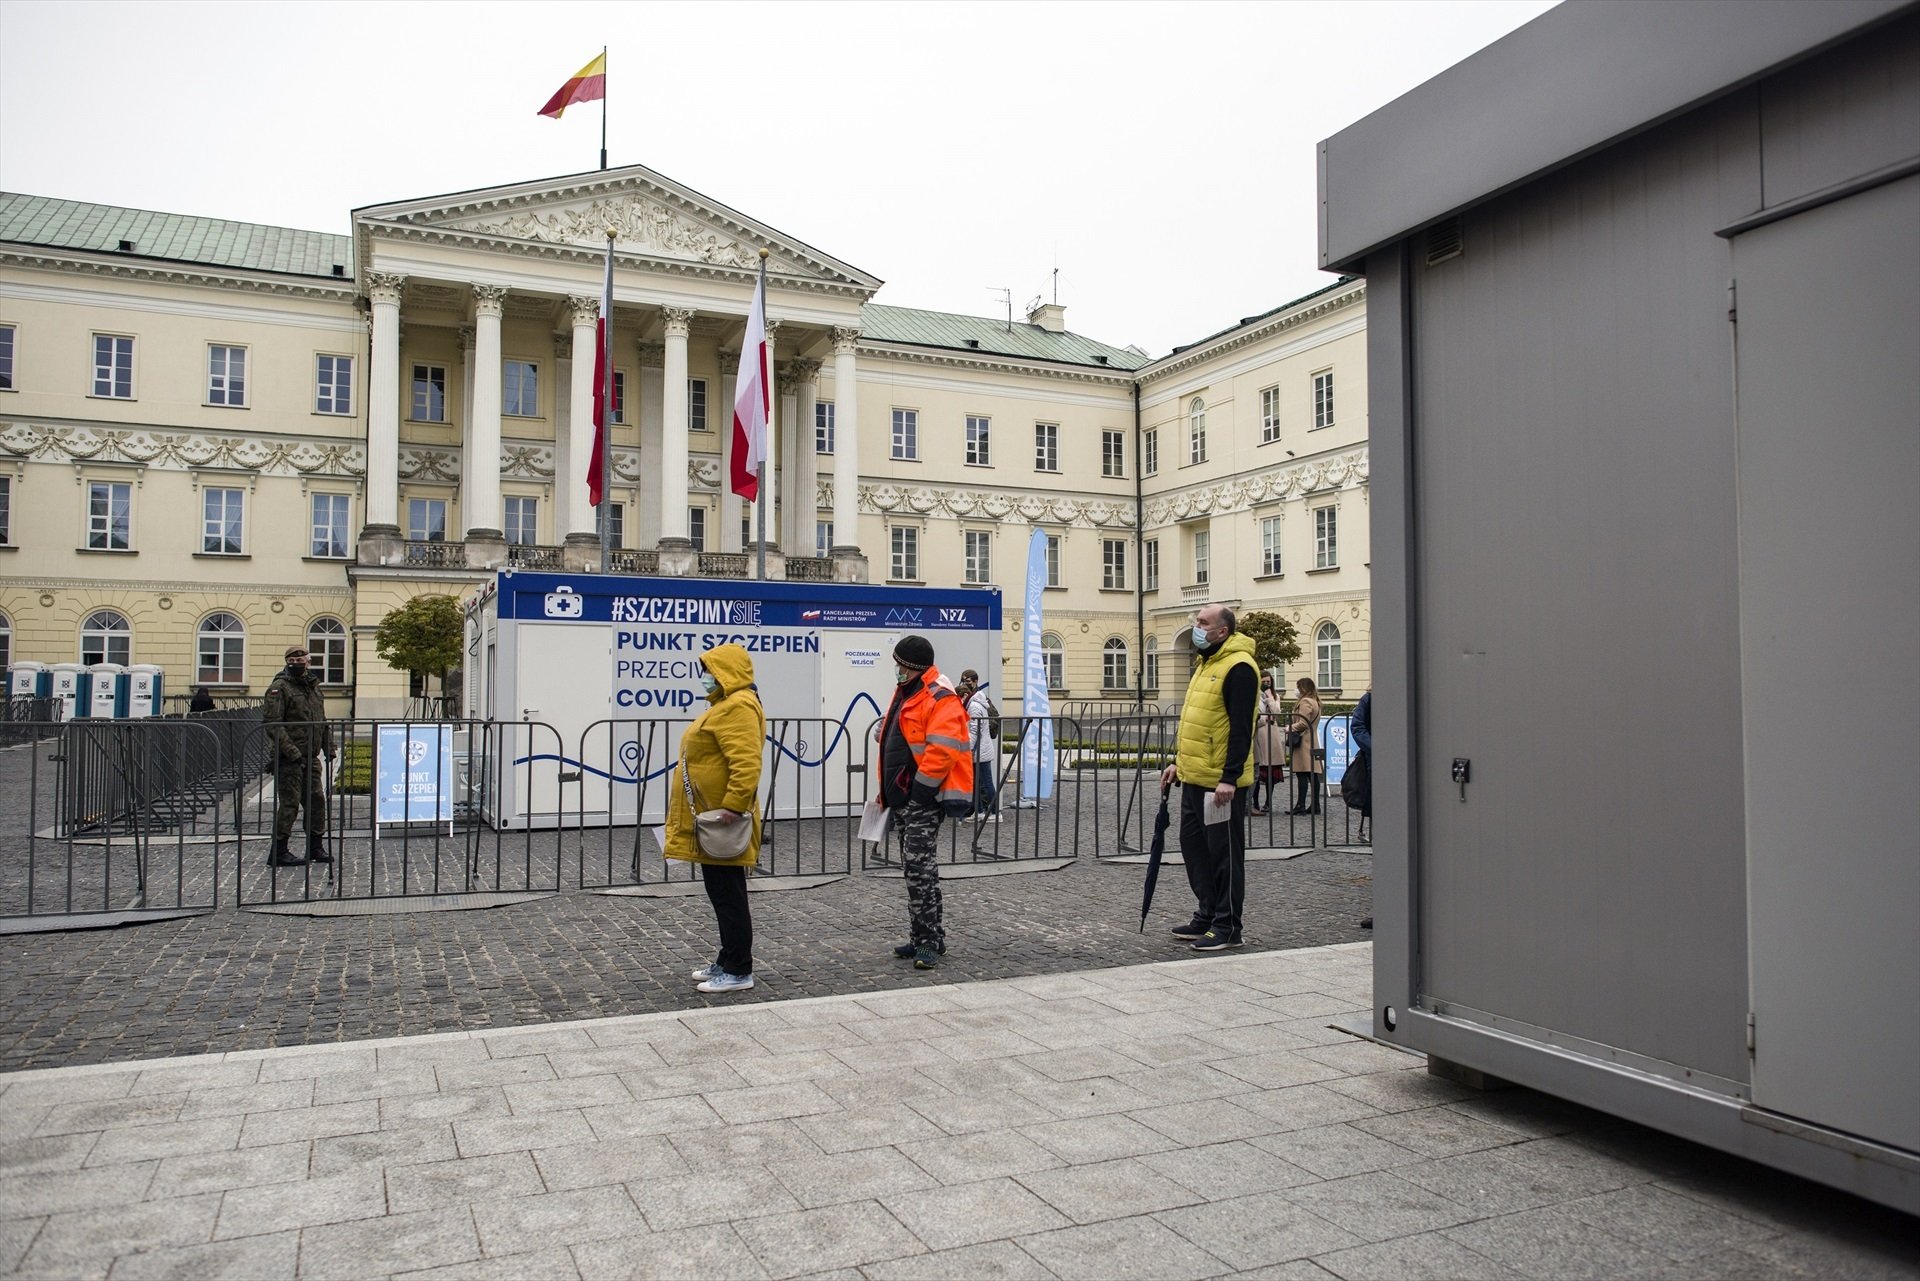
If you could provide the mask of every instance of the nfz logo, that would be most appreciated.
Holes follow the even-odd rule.
[[[904,624],[919,625],[922,621],[923,610],[919,608],[894,608],[887,611],[886,622],[890,624]]]
[[[943,607],[938,610],[940,624],[961,625],[966,622],[966,611],[965,607],[957,608],[947,608]]]
[[[761,622],[761,602],[755,600],[730,602],[728,608],[728,623],[737,626],[759,626]]]

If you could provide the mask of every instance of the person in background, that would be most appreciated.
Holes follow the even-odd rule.
[[[318,680],[310,671],[308,650],[297,645],[285,650],[285,668],[275,676],[263,700],[263,723],[274,752],[276,799],[275,834],[268,865],[286,867],[334,861],[325,846],[327,816],[323,758],[330,765],[335,749]],[[289,847],[294,824],[304,808],[308,845],[306,857],[295,857]]]
[[[893,950],[897,958],[912,958],[916,969],[933,969],[946,949],[937,856],[938,830],[943,817],[965,815],[973,805],[973,759],[963,701],[943,684],[931,643],[919,635],[907,635],[893,648],[897,687],[880,726],[880,798],[899,841],[908,894],[910,939]]]
[[[205,685],[194,686],[192,697],[188,708],[189,714],[199,714],[216,710],[215,700]]]
[[[1352,714],[1350,725],[1350,733],[1357,750],[1368,757],[1369,775],[1371,775],[1371,734],[1370,729],[1371,691],[1370,686],[1357,704]],[[1361,921],[1360,928],[1366,930],[1374,929],[1374,917],[1370,914]],[[1370,807],[1362,813],[1363,820],[1370,817]]]
[[[1265,815],[1272,803],[1273,790],[1283,771],[1284,750],[1284,706],[1274,690],[1274,681],[1271,673],[1262,673],[1256,712],[1256,725],[1254,743],[1256,768],[1252,800],[1248,812],[1256,817]]]
[[[999,714],[974,669],[964,669],[957,691],[967,710],[974,765],[974,818],[976,822],[999,821],[995,775],[1000,756],[1000,743],[991,726]]]
[[[1322,711],[1315,684],[1310,678],[1302,677],[1296,683],[1298,695],[1288,726],[1288,734],[1299,733],[1298,745],[1291,750],[1289,768],[1295,777],[1295,802],[1289,813],[1299,815],[1320,812],[1320,803],[1323,763],[1317,751],[1317,727]]]
[[[750,656],[740,644],[723,644],[707,650],[700,658],[700,683],[709,704],[683,733],[678,770],[685,781],[674,779],[668,787],[664,856],[698,863],[720,934],[720,950],[714,962],[691,972],[701,993],[743,992],[755,987],[752,956],[753,934],[747,884],[748,869],[757,863],[761,837],[758,797],[767,720],[757,692]],[[700,849],[689,789],[703,810],[721,810],[723,823],[749,822],[754,827],[744,853],[732,859],[714,858]]]

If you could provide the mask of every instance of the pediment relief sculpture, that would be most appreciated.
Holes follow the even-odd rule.
[[[520,210],[504,217],[486,218],[452,224],[465,230],[526,240],[594,247],[604,246],[607,228],[614,229],[617,249],[663,257],[754,270],[759,266],[758,248],[715,226],[700,223],[656,200],[632,194],[596,200],[583,206]],[[794,264],[776,253],[769,261],[769,271],[800,274]]]

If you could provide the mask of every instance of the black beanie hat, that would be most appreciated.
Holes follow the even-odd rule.
[[[934,650],[929,641],[919,635],[909,635],[902,638],[894,648],[893,657],[899,664],[924,670],[933,666],[935,659]]]

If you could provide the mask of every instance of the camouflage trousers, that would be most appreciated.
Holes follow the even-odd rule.
[[[939,881],[937,836],[943,817],[940,811],[907,804],[891,813],[891,824],[897,834],[907,889],[911,941],[914,945],[939,949],[944,948],[944,936],[941,887]]]
[[[327,824],[324,772],[327,763],[321,756],[292,759],[278,758],[275,763],[276,807],[274,831],[275,839],[283,841],[290,839],[303,804],[306,812],[305,830],[311,835],[325,835]]]

